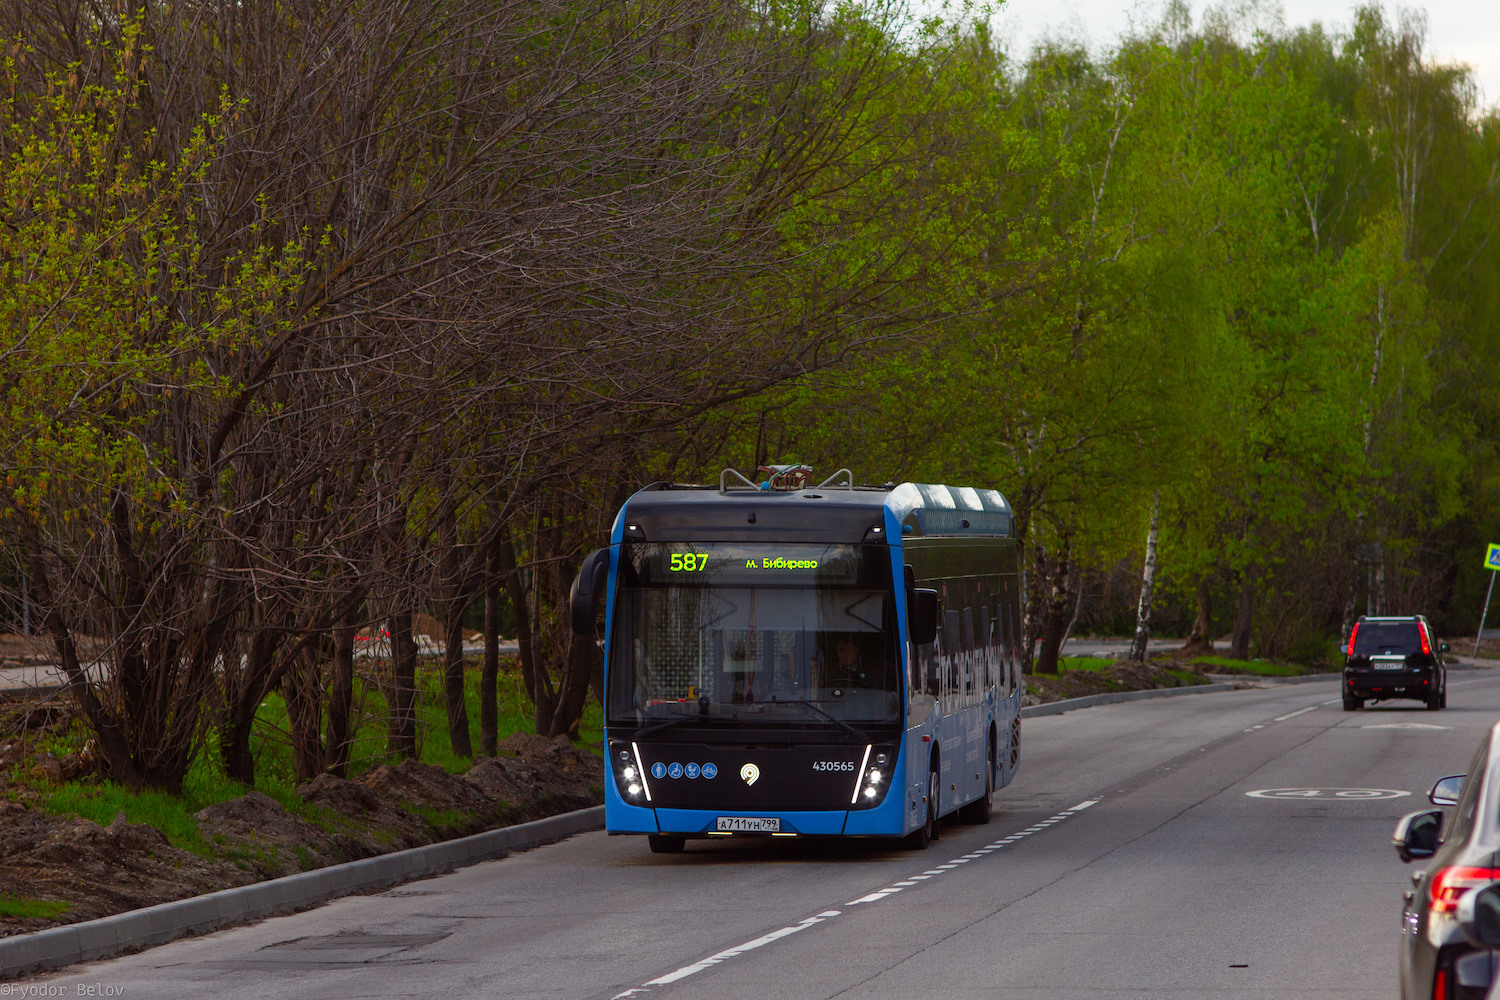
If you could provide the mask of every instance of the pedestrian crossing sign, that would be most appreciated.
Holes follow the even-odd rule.
[[[1488,547],[1485,559],[1485,568],[1494,571],[1500,571],[1500,544],[1495,544],[1491,543]]]

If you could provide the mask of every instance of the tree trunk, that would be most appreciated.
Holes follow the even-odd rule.
[[[346,777],[350,754],[354,672],[353,655],[355,628],[352,615],[347,615],[334,630],[335,651],[331,666],[327,731],[327,770],[339,778]]]
[[[484,637],[485,647],[480,686],[481,704],[480,708],[481,752],[488,757],[497,754],[498,732],[498,713],[497,682],[499,663],[499,557],[498,542],[490,545],[486,560],[486,573],[484,589]]]
[[[1183,653],[1191,655],[1206,655],[1215,652],[1211,636],[1212,595],[1209,576],[1206,572],[1200,578],[1196,593],[1196,615],[1192,624],[1189,637],[1183,649]]]
[[[388,752],[395,757],[411,759],[416,757],[416,714],[415,710],[417,649],[412,630],[412,617],[410,611],[402,611],[390,616],[391,647],[391,679],[388,695]]]
[[[1241,572],[1241,587],[1234,625],[1230,654],[1233,659],[1248,660],[1251,636],[1253,601],[1253,586],[1251,572],[1247,569]]]
[[[32,555],[30,573],[43,633],[51,636],[67,681],[65,691],[72,696],[83,711],[98,739],[110,779],[131,788],[138,788],[144,783],[132,757],[127,739],[114,715],[99,701],[80,662],[72,633],[53,596],[50,578],[39,556]]]
[[[297,655],[296,661],[286,673],[282,685],[287,707],[295,781],[300,784],[311,780],[321,772],[324,763],[320,727],[322,712],[322,659],[316,647]]]
[[[463,649],[462,617],[470,601],[468,574],[461,563],[455,511],[451,505],[446,505],[441,517],[440,540],[442,551],[443,585],[442,606],[444,633],[444,692],[450,747],[455,756],[465,758],[473,756],[466,702]]]
[[[1154,581],[1156,569],[1159,526],[1160,498],[1158,493],[1154,496],[1146,542],[1145,555],[1138,607],[1136,629],[1130,652],[1130,659],[1141,663],[1145,662],[1150,633],[1150,622],[1152,610]]]
[[[517,629],[518,657],[526,690],[533,701],[536,730],[540,735],[550,731],[554,700],[550,679],[544,666],[538,662],[536,643],[531,621],[530,603],[516,563],[513,545],[507,539],[501,550],[502,566],[505,576],[506,591],[514,610]]]
[[[1036,645],[1041,632],[1042,600],[1037,591],[1047,580],[1045,548],[1038,544],[1033,546],[1034,573],[1029,576],[1022,574],[1021,586],[1022,630],[1020,640],[1023,673],[1036,673]]]
[[[1065,534],[1060,540],[1053,557],[1044,560],[1048,571],[1045,581],[1045,597],[1042,602],[1040,629],[1040,645],[1033,671],[1038,674],[1054,674],[1058,672],[1061,645],[1069,624],[1074,595],[1071,589],[1071,538]]]
[[[592,637],[572,635],[570,640],[566,674],[562,682],[548,735],[554,737],[566,734],[576,739],[578,727],[589,690],[590,682],[601,657],[597,643]]]
[[[226,697],[220,728],[220,744],[221,756],[227,777],[254,788],[255,780],[254,760],[250,745],[254,716],[261,699],[250,679],[263,677],[270,669],[269,662],[276,644],[269,628],[261,627],[252,633],[245,655],[241,682],[236,690]]]
[[[466,702],[462,620],[464,608],[461,599],[448,602],[445,641],[444,685],[450,744],[453,754],[458,757],[472,757],[473,753]]]

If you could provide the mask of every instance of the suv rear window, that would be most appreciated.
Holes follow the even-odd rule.
[[[1385,653],[1394,654],[1411,654],[1421,652],[1421,639],[1417,622],[1413,621],[1395,622],[1364,621],[1359,623],[1355,638],[1354,655],[1366,656]]]

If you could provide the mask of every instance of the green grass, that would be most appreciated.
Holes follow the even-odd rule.
[[[1080,657],[1059,657],[1059,670],[1080,671],[1091,671],[1096,672],[1113,667],[1117,661],[1112,658],[1084,656]]]
[[[1177,669],[1169,669],[1168,673],[1179,681],[1182,686],[1191,686],[1205,684],[1210,682],[1208,678],[1200,674],[1185,670]]]
[[[1261,676],[1299,676],[1312,672],[1307,668],[1297,664],[1260,660],[1242,660],[1216,655],[1194,657],[1193,663],[1209,668],[1227,668]]]
[[[13,918],[42,918],[51,919],[61,916],[70,909],[70,904],[66,902],[26,897],[0,892],[0,917]]]
[[[216,732],[210,732],[186,775],[181,796],[150,790],[135,791],[108,781],[89,779],[40,788],[39,807],[57,815],[75,814],[107,827],[122,809],[129,823],[146,823],[162,831],[174,846],[208,857],[223,855],[223,848],[200,837],[193,814],[210,805],[241,796],[250,789],[224,774]],[[278,801],[287,811],[331,832],[347,830],[350,821],[333,811],[306,803],[296,795],[286,703],[279,693],[272,693],[262,702],[252,730],[251,749],[255,762],[255,789]],[[424,666],[418,672],[418,760],[459,774],[471,767],[472,759],[454,755],[449,741],[440,667]],[[358,683],[352,720],[355,728],[349,773],[352,778],[381,764],[397,761],[386,753],[386,701],[375,684]],[[501,741],[514,732],[533,732],[533,711],[518,671],[502,671],[497,680],[497,732]],[[50,733],[36,745],[60,758],[82,747],[91,734],[80,721],[64,732]],[[580,742],[595,753],[602,753],[602,709],[597,703],[587,704],[580,727]],[[466,701],[473,749],[479,753],[479,670],[465,672]],[[11,785],[25,785],[31,778],[19,765],[11,770]],[[459,817],[418,812],[447,826]]]

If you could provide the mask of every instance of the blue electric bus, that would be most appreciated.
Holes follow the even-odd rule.
[[[1021,679],[1019,658],[1022,586],[1011,508],[998,491],[927,484],[856,486],[847,469],[812,487],[803,469],[778,469],[759,486],[727,469],[717,487],[651,484],[632,496],[617,515],[609,547],[589,554],[574,585],[571,612],[574,631],[594,637],[602,604],[605,654],[606,824],[608,832],[646,834],[655,852],[681,852],[687,839],[721,836],[897,836],[914,848],[925,848],[946,815],[987,823],[993,791],[1013,780],[1019,759]]]

